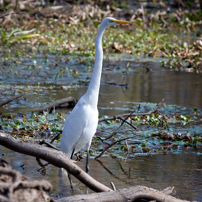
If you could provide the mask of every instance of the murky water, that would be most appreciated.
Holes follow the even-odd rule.
[[[110,187],[110,182],[114,183],[117,189],[137,185],[142,185],[155,188],[160,190],[169,186],[175,186],[176,196],[182,199],[202,201],[202,181],[201,183],[202,175],[202,155],[197,155],[197,152],[192,150],[183,150],[181,154],[156,155],[148,157],[137,157],[133,160],[119,160],[108,157],[103,157],[98,160],[90,159],[90,175],[105,185]],[[35,158],[13,152],[7,149],[0,147],[0,152],[3,156],[13,167],[15,169],[33,179],[45,179],[50,181],[53,186],[53,193],[51,194],[55,199],[73,194],[82,194],[86,193],[86,187],[73,178],[74,188],[71,188],[67,179],[59,176],[57,168],[51,165],[49,165],[46,171],[46,175],[42,176],[37,170],[39,167],[36,162]],[[84,169],[85,159],[84,161],[77,164]],[[202,150],[197,151],[202,153]]]
[[[137,107],[136,102],[148,102],[157,103],[165,97],[165,103],[191,108],[196,107],[202,109],[202,75],[193,73],[170,71],[160,68],[160,63],[143,59],[144,63],[124,55],[125,60],[118,60],[115,56],[104,62],[99,101],[99,111],[101,115],[114,115],[127,112]],[[133,160],[120,161],[109,157],[101,157],[100,162],[93,159],[90,160],[90,175],[109,187],[111,181],[119,188],[135,185],[143,185],[159,189],[162,189],[168,186],[175,186],[177,192],[177,196],[183,199],[202,201],[202,155],[197,155],[197,153],[202,151],[187,150],[183,150],[181,154],[156,155],[148,157],[137,157]],[[26,95],[26,100],[21,100],[8,104],[5,109],[1,109],[2,113],[9,112],[28,112],[33,106],[38,107],[41,102],[48,102],[66,97],[70,95],[78,99],[85,93],[88,85],[82,85],[74,78],[64,78],[55,83],[53,80],[48,83],[40,84],[39,91],[32,93],[31,92]],[[72,191],[66,179],[63,179],[58,176],[58,169],[50,165],[47,170],[47,174],[43,176],[36,170],[40,167],[36,163],[35,158],[19,154],[6,149],[0,146],[0,154],[16,169],[34,179],[38,179],[43,178],[49,180],[53,185],[53,195],[55,198],[74,194],[85,193],[85,187],[75,179],[75,187]],[[10,87],[12,82],[7,81],[7,83],[1,83],[1,90]],[[15,88],[19,87],[28,86],[29,82],[25,80],[23,84],[15,83]],[[79,73],[80,78],[85,79],[91,75],[87,73]],[[70,90],[65,90],[73,80],[74,84]],[[77,163],[84,168],[85,161]],[[36,88],[35,84],[29,84],[33,89]]]
[[[186,107],[193,108],[193,107],[202,108],[202,74],[191,73],[187,72],[179,72],[168,70],[161,68],[160,59],[141,58],[140,61],[129,55],[116,56],[117,55],[110,57],[109,61],[105,59],[103,70],[100,90],[99,103],[99,108],[100,114],[107,115],[113,115],[122,111],[130,110],[134,106],[134,102],[142,102],[159,103],[164,97],[166,104],[178,105],[182,107]],[[54,78],[59,74],[55,69],[55,67],[51,73],[51,68],[46,70],[48,63],[44,61],[40,71],[48,71],[49,75],[48,77],[42,77],[40,73],[35,75],[34,79],[24,78],[23,83],[18,82],[23,78],[21,77],[17,76],[18,69],[17,67],[16,73],[13,69],[14,74],[8,78],[3,76],[2,81],[6,81],[6,83],[2,82],[0,85],[0,89],[5,93],[5,89],[21,89],[25,88],[29,89],[29,93],[26,96],[26,100],[20,100],[17,104],[14,102],[4,108],[6,109],[1,109],[2,112],[25,112],[30,111],[31,107],[39,107],[41,103],[48,103],[54,100],[63,98],[68,96],[72,96],[78,99],[85,93],[88,85],[85,81],[89,81],[91,75],[90,71],[85,69],[85,65],[76,64],[72,62],[67,64],[61,59],[57,61],[59,65],[56,69],[64,69],[67,65],[73,71],[78,72],[77,75],[71,75],[65,76],[65,73],[57,79]],[[49,60],[50,64],[52,61],[52,56]]]

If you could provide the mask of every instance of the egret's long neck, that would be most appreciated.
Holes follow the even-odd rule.
[[[97,107],[99,92],[101,76],[103,59],[102,39],[102,36],[104,32],[106,27],[105,27],[101,24],[98,30],[95,46],[96,46],[95,61],[93,72],[88,89],[86,93],[86,95],[88,98],[89,103],[93,105],[91,106]]]

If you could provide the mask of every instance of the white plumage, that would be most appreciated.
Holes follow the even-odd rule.
[[[102,41],[102,36],[106,28],[110,26],[122,23],[125,24],[132,24],[131,22],[118,20],[110,17],[106,17],[102,22],[99,27],[96,39],[96,45],[95,63],[93,72],[89,86],[87,91],[80,99],[74,108],[71,113],[67,118],[65,122],[61,140],[61,151],[66,152],[70,158],[81,149],[85,146],[87,150],[86,171],[90,170],[88,167],[88,163],[89,149],[91,144],[92,138],[95,134],[98,123],[98,110],[97,108],[99,92],[101,75],[102,69],[103,56]]]

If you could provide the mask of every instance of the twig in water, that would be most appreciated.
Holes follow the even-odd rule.
[[[60,133],[56,135],[55,136],[50,142],[51,145],[57,138],[58,140],[58,137],[62,134]]]
[[[59,151],[59,149],[50,143],[49,143],[44,140],[43,140],[38,143],[41,145],[43,145],[44,144],[51,148],[52,148]]]
[[[125,140],[126,148],[127,146],[127,151],[129,151],[129,149],[128,145],[127,140]]]
[[[127,117],[124,119],[121,117],[118,118],[121,119],[123,121],[121,125],[122,127],[123,123],[126,123],[136,130],[139,129],[137,127],[125,120],[130,116]]]
[[[68,97],[66,98],[62,98],[64,99],[57,100],[48,104],[41,108],[33,110],[32,112],[44,112],[42,111],[53,109],[53,107],[58,108],[56,107],[60,107],[64,104],[67,104],[68,102],[68,105],[71,105],[72,102],[74,106],[76,102],[76,100],[72,97]]]
[[[122,165],[117,158],[116,161],[118,164],[123,173],[124,173],[127,177],[128,175],[127,171],[125,171]]]
[[[109,183],[111,184],[113,190],[116,191],[116,188],[113,182]]]
[[[124,177],[123,179],[121,178],[120,178],[119,174],[118,176],[111,171],[110,169],[105,166],[103,162],[97,159],[96,160],[97,162],[111,175],[115,178],[119,180],[120,181],[125,182],[123,183],[127,183],[127,181]]]
[[[162,99],[161,102],[158,103],[154,109],[148,112],[144,113],[129,113],[121,114],[119,115],[106,118],[101,118],[99,119],[99,123],[103,121],[113,120],[120,119],[120,117],[131,116],[138,116],[149,115],[157,112],[158,109],[161,105],[163,101],[164,103],[164,99]]]
[[[137,130],[137,127],[136,127],[132,124],[125,120],[129,119],[127,118],[131,116],[131,115],[130,113],[127,117],[126,115],[126,118],[124,118],[120,116],[119,119],[123,121],[122,122],[118,128],[117,127],[116,131],[113,131],[113,133],[107,137],[106,136],[105,140],[109,139],[116,134],[119,128],[125,123],[126,123],[136,130]]]
[[[116,141],[112,143],[106,147],[105,146],[105,150],[104,148],[101,153],[94,158],[96,159],[102,156],[107,149],[108,149],[118,142],[120,142],[124,140],[129,139],[129,137],[125,137],[127,138],[123,138]]]

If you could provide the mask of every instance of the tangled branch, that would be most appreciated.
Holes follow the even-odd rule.
[[[164,99],[162,99],[156,106],[154,109],[148,112],[142,113],[126,113],[118,115],[105,118],[101,118],[99,119],[99,123],[105,121],[112,120],[116,120],[118,119],[123,120],[124,117],[140,116],[146,115],[150,115],[157,112],[159,108],[162,104],[164,101]],[[127,123],[129,122],[124,121]]]

